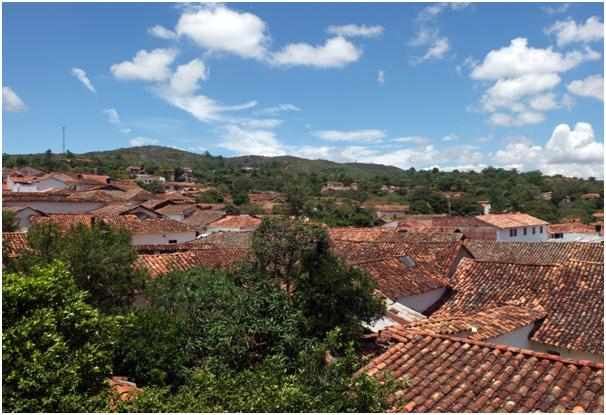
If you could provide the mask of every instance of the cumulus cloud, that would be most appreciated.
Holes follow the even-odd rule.
[[[155,37],[162,39],[170,40],[174,40],[178,38],[178,34],[160,25],[156,25],[148,29],[148,33]]]
[[[542,122],[545,118],[543,114],[539,112],[531,111],[521,111],[516,114],[512,114],[497,112],[493,113],[488,121],[491,124],[497,126],[505,126],[509,127],[514,126],[518,127],[531,124],[538,124]]]
[[[320,68],[341,68],[360,59],[362,52],[358,47],[344,38],[339,36],[326,40],[325,45],[312,45],[302,42],[289,44],[279,51],[272,54],[270,61],[273,65],[282,66],[290,66],[299,65]]]
[[[363,130],[352,130],[348,131],[328,130],[315,131],[311,133],[316,137],[324,140],[333,141],[366,141],[370,142],[380,140],[386,136],[385,132],[381,130],[371,129],[367,129]]]
[[[544,111],[549,110],[556,109],[560,107],[556,100],[556,95],[553,93],[546,93],[548,94],[538,95],[529,100],[529,106],[533,109],[539,111]]]
[[[596,140],[592,126],[584,122],[578,122],[572,130],[568,124],[561,124],[556,126],[544,147],[536,144],[527,139],[513,140],[508,143],[504,147],[491,155],[492,159],[497,165],[509,168],[517,168],[523,170],[539,169],[546,174],[560,174],[568,176],[585,177],[603,177],[604,144]]]
[[[177,34],[181,36],[187,36],[202,48],[212,52],[221,52],[233,54],[245,58],[264,59],[268,52],[267,48],[271,41],[265,22],[256,15],[246,12],[238,12],[220,4],[210,4],[188,9],[180,18],[176,27]]]
[[[497,80],[503,78],[509,78],[518,77],[529,74],[542,74],[563,72],[573,68],[586,60],[597,60],[601,57],[600,53],[588,49],[584,51],[575,50],[564,54],[553,51],[551,47],[545,49],[528,47],[528,42],[526,38],[516,38],[511,41],[510,45],[496,50],[490,51],[481,63],[474,67],[471,73],[471,78],[477,80]]]
[[[171,76],[169,85],[172,93],[179,95],[186,95],[194,93],[199,88],[199,81],[207,80],[208,76],[206,67],[203,61],[199,59],[194,59],[188,63],[178,66],[174,73]]]
[[[553,88],[560,83],[560,77],[554,73],[546,74],[529,74],[511,79],[500,79],[491,87],[484,94],[481,101],[484,109],[488,111],[493,111],[499,107],[512,107],[521,98],[527,96],[534,95]]]
[[[383,34],[383,27],[379,25],[371,26],[363,25],[347,24],[349,25],[338,26],[332,25],[327,28],[327,33],[335,35],[345,37],[374,37],[379,36]]]
[[[28,109],[27,105],[24,102],[10,87],[7,86],[2,88],[2,101],[3,111],[14,112],[27,111]]]
[[[145,137],[140,136],[134,138],[130,140],[130,145],[133,146],[140,146],[155,145],[159,143],[160,142],[156,139]]]
[[[250,155],[277,156],[287,154],[286,148],[280,143],[275,134],[271,131],[259,129],[245,129],[233,124],[229,124],[223,127],[224,132],[222,140],[217,145],[223,148],[230,150],[238,155]]]
[[[77,78],[89,91],[96,93],[96,91],[92,83],[83,69],[74,67],[71,71],[71,74]]]
[[[130,133],[131,130],[123,125],[122,121],[116,109],[114,108],[109,108],[102,111],[108,116],[108,121],[112,124],[117,126],[121,132],[126,134]]]
[[[171,73],[169,68],[179,53],[176,49],[155,49],[150,52],[143,50],[138,51],[135,56],[131,61],[125,61],[121,63],[113,64],[110,69],[112,73],[117,79],[125,80],[161,81],[168,78]]]
[[[579,96],[590,97],[594,98],[603,102],[604,98],[604,80],[601,74],[597,74],[595,75],[589,76],[584,79],[580,80],[576,80],[567,85],[567,90],[571,93]]]
[[[586,43],[603,39],[604,35],[604,23],[600,21],[598,16],[593,16],[588,18],[585,22],[577,24],[574,20],[570,19],[555,22],[553,25],[545,29],[545,33],[549,35],[555,34],[558,46],[564,46],[572,43],[579,42]]]
[[[385,81],[385,74],[384,70],[379,70],[377,77],[377,81],[380,85],[384,85]]]

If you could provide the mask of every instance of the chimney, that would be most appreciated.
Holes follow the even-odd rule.
[[[487,203],[483,205],[484,213],[484,215],[486,215],[490,214],[491,204],[489,203]]]

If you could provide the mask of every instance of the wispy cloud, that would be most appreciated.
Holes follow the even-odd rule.
[[[89,78],[88,78],[86,73],[83,69],[74,67],[71,71],[71,74],[77,78],[88,90],[96,94],[96,90]]]

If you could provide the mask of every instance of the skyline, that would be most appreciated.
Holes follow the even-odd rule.
[[[222,155],[292,155],[311,159],[386,164],[403,168],[480,169],[489,165],[524,170],[539,169],[547,174],[603,178],[603,3],[518,4],[416,3],[394,4],[309,4],[253,3],[197,5],[165,4],[27,4],[3,3],[3,153],[28,153],[61,150],[61,129],[67,127],[67,149],[76,153],[151,144]]]

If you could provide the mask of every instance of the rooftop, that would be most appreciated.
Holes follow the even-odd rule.
[[[242,214],[244,215],[229,215],[215,221],[209,224],[208,223],[208,227],[217,228],[255,228],[261,223],[261,219],[259,217],[250,215]]]
[[[246,254],[246,250],[238,248],[208,248],[204,249],[199,249],[186,252],[181,252],[153,255],[141,255],[137,260],[137,264],[145,269],[153,276],[163,275],[173,271],[181,271],[197,267],[213,269],[230,267],[242,259]]]
[[[477,219],[488,224],[488,225],[503,229],[519,227],[538,226],[548,225],[549,223],[540,219],[524,213],[504,213],[502,214],[489,214],[476,216]]]
[[[604,380],[603,365],[563,358],[527,350],[431,333],[410,333],[403,335],[400,341],[375,358],[362,370],[372,376],[382,377],[389,372],[396,378],[407,377],[410,381],[409,387],[398,391],[391,399],[395,406],[392,410],[400,412],[567,412],[603,412],[603,386]]]

